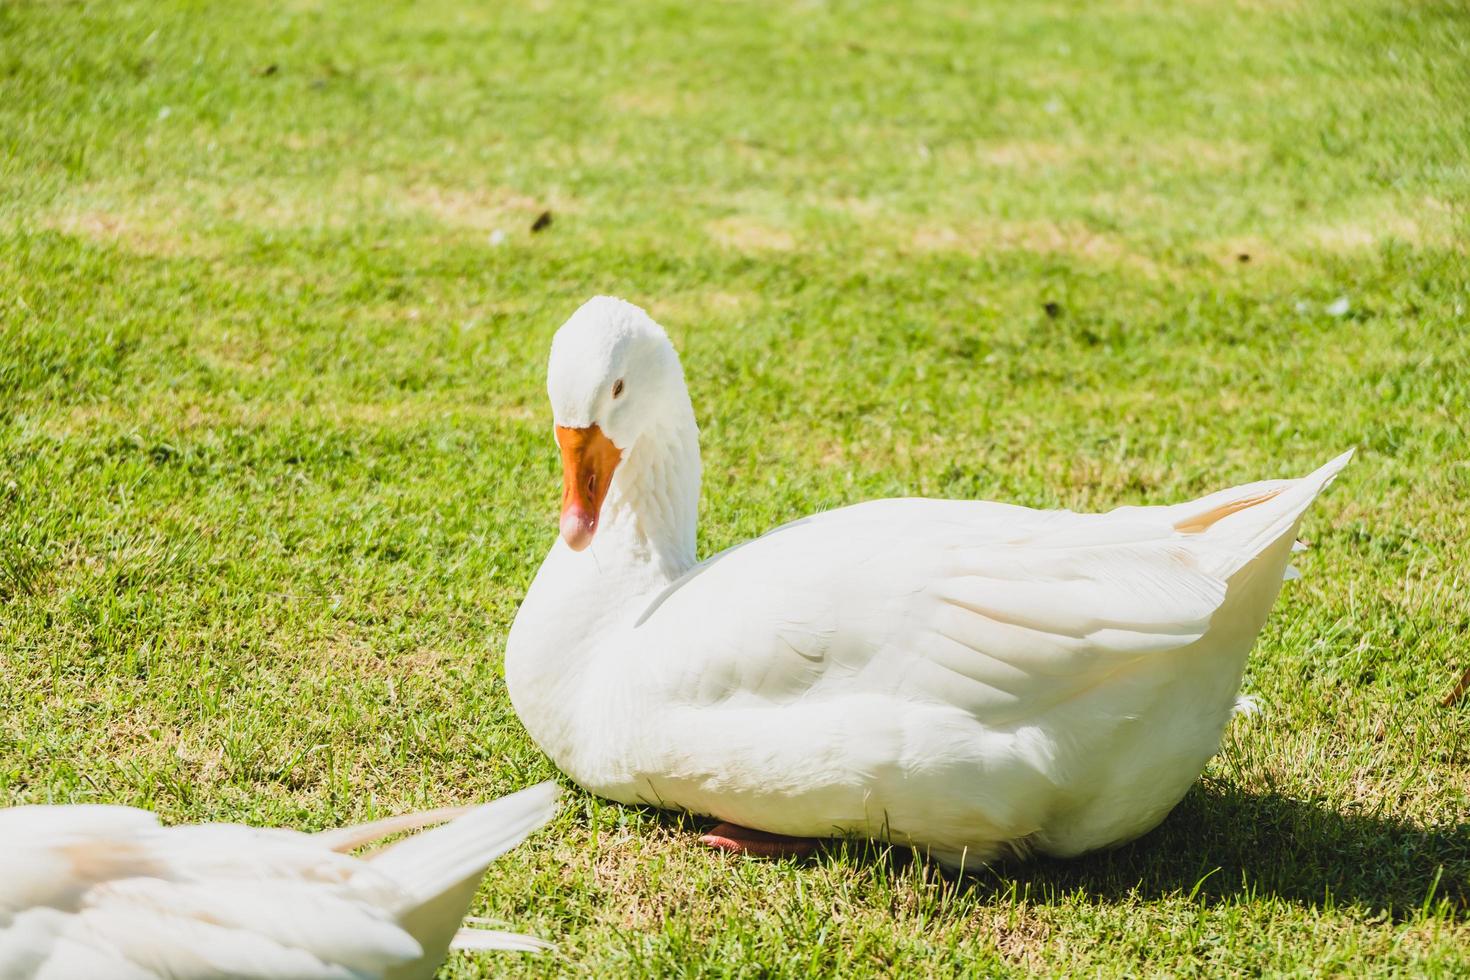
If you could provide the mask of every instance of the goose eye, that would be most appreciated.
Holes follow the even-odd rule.
[[[625,385],[623,379],[618,379],[615,383],[612,389],[612,397],[616,399],[623,393]]]

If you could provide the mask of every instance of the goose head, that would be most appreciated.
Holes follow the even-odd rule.
[[[642,440],[668,419],[691,413],[678,356],[664,330],[642,309],[621,299],[599,296],[584,303],[554,335],[548,368],[548,386],[563,469],[560,533],[567,546],[578,552],[588,547],[597,531],[603,505],[618,469]]]

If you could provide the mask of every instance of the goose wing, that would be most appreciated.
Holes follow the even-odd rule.
[[[1045,512],[998,504],[926,500],[887,500],[853,506],[788,525],[700,565],[655,601],[636,626],[658,642],[637,644],[666,658],[661,674],[674,677],[675,697],[696,705],[735,701],[782,702],[849,691],[892,693],[961,707],[989,725],[1005,724],[1079,691],[1129,659],[1197,641],[1225,598],[1228,573],[1242,562],[1229,544],[1177,532],[1164,509],[1139,508],[1103,515]]]
[[[1041,510],[985,502],[897,499],[861,504],[795,522],[713,558],[674,583],[641,614],[634,631],[647,630],[637,649],[654,651],[658,676],[670,679],[670,696],[689,704],[763,704],[852,693],[888,694],[961,708],[989,727],[1016,723],[1087,689],[1131,660],[1189,645],[1203,637],[1235,577],[1268,574],[1281,581],[1288,549],[1273,550],[1270,570],[1255,560],[1295,532],[1307,507],[1352,457],[1350,450],[1302,478],[1251,483],[1176,506],[1122,508],[1103,515]]]

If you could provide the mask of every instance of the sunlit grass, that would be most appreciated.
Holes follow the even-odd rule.
[[[7,4],[0,10],[0,790],[8,801],[118,801],[156,808],[169,820],[226,819],[314,826],[501,793],[555,774],[515,720],[501,680],[501,650],[518,601],[553,535],[558,485],[542,379],[550,333],[585,297],[611,291],[647,306],[679,344],[702,428],[707,476],[700,546],[706,554],[802,513],[880,495],[977,496],[1076,509],[1173,500],[1246,480],[1303,473],[1353,444],[1361,453],[1307,519],[1301,571],[1269,620],[1245,681],[1264,711],[1236,722],[1202,782],[1159,830],[1127,848],[1075,862],[1000,868],[958,883],[899,853],[852,843],[806,864],[733,862],[695,846],[697,822],[609,805],[573,791],[558,823],[495,868],[479,911],[560,942],[552,959],[454,959],[447,972],[679,973],[706,976],[1396,972],[1446,975],[1470,971],[1470,700],[1442,704],[1470,661],[1470,345],[1469,196],[1470,19],[1457,5],[1192,2],[1159,4],[388,4]]]

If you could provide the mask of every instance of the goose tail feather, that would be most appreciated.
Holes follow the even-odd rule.
[[[1215,570],[1222,578],[1228,579],[1289,534],[1295,544],[1295,533],[1307,508],[1353,457],[1354,450],[1348,450],[1305,477],[1292,480],[1265,481],[1228,490],[1179,507],[1176,513],[1175,530],[1185,534],[1198,534],[1219,549],[1216,553],[1225,556],[1224,566]]]
[[[508,943],[507,933],[475,937],[476,930],[459,930],[488,865],[554,816],[559,791],[555,783],[549,781],[475,808],[446,824],[388,846],[368,858],[375,869],[392,879],[405,897],[403,907],[397,911],[399,924],[418,941],[425,953],[421,959],[389,973],[389,980],[432,975],[448,947],[475,949],[512,948],[494,942]],[[519,949],[528,949],[538,941],[524,937]]]

